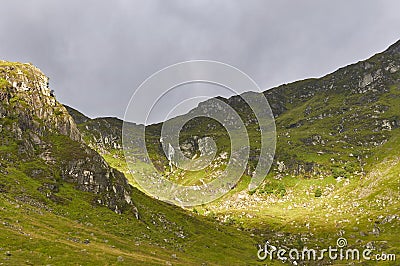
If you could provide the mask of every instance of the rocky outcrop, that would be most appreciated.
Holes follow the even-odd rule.
[[[19,63],[12,63],[4,61],[0,61],[0,77],[2,80],[0,94],[1,105],[0,114],[1,117],[11,117],[18,114],[21,130],[31,129],[40,135],[47,131],[49,131],[65,135],[76,141],[81,141],[81,135],[75,123],[62,104],[57,102],[53,92],[49,87],[48,78],[37,68],[29,63],[25,64]]]
[[[118,171],[110,167],[98,153],[90,149],[86,149],[85,153],[86,157],[84,158],[74,158],[67,161],[63,161],[63,165],[61,175],[64,180],[68,182],[74,183],[79,190],[90,192],[94,193],[98,195],[96,202],[98,204],[107,206],[114,211],[120,214],[123,210],[131,209],[138,218],[138,212],[132,201],[131,196],[132,190],[124,175]]]
[[[77,189],[93,193],[97,196],[95,204],[105,205],[117,213],[130,210],[138,217],[137,209],[131,199],[132,188],[128,183],[124,175],[110,167],[99,154],[84,144],[80,131],[65,107],[56,100],[54,93],[49,87],[48,78],[37,68],[30,64],[13,63],[0,60],[0,117],[1,145],[9,146],[18,145],[17,154],[1,154],[2,167],[17,167],[19,161],[42,161],[49,172],[58,173],[64,181],[74,184]],[[34,169],[26,173],[33,178],[38,178],[39,169]],[[57,178],[48,175],[46,182],[52,181],[51,186],[57,187]],[[47,192],[49,197],[56,198],[57,189],[52,189]],[[45,183],[39,191],[48,191],[49,184]]]

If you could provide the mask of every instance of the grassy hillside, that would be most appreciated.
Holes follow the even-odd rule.
[[[236,187],[229,193],[213,203],[197,207],[192,211],[211,217],[229,225],[252,231],[255,237],[295,247],[332,245],[339,236],[346,237],[352,246],[373,247],[376,252],[383,251],[399,254],[398,230],[400,221],[399,145],[400,129],[400,41],[385,51],[366,60],[340,69],[319,79],[309,79],[283,85],[265,92],[276,117],[277,137],[277,149],[272,170],[267,176],[263,185],[253,192],[246,189],[257,162],[260,148],[258,127],[251,110],[238,96],[222,100],[231,105],[244,120],[249,133],[251,145],[250,159],[246,173]],[[159,141],[162,124],[152,125],[146,128],[147,144],[153,163],[167,178],[183,184],[199,184],[213,179],[226,164],[225,153],[229,156],[229,139],[219,123],[202,118],[198,118],[187,123],[180,134],[181,148],[190,157],[197,155],[196,140],[206,137],[212,137],[218,145],[218,156],[208,168],[195,172],[179,170],[170,171]],[[110,118],[86,120],[78,125],[86,140],[94,149],[99,150],[109,163],[129,175],[120,145],[122,120]],[[147,162],[142,160],[139,151],[133,175],[140,171],[140,165]],[[105,145],[104,136],[113,139],[114,145]],[[93,141],[93,133],[103,138],[98,142]]]
[[[151,198],[129,185],[123,174],[109,166],[99,154],[82,142],[82,137],[74,121],[63,106],[57,102],[47,83],[47,78],[33,65],[0,61],[0,227],[0,264],[9,265],[216,265],[231,265],[257,264],[256,249],[255,245],[257,241],[246,232],[222,225],[216,221]]]
[[[130,213],[117,214],[107,208],[93,205],[94,195],[88,192],[77,191],[71,184],[63,183],[50,199],[40,191],[43,186],[41,181],[28,176],[16,169],[7,168],[8,174],[0,174],[1,189],[0,200],[1,216],[0,221],[2,229],[0,233],[1,263],[8,265],[85,265],[99,264],[104,265],[199,265],[203,263],[207,265],[236,265],[253,264],[257,262],[256,255],[255,240],[247,234],[222,225],[197,215],[188,213],[176,207],[158,202],[135,190],[132,195],[139,211],[139,219]]]

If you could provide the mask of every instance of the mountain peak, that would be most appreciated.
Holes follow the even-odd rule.
[[[72,140],[81,141],[81,135],[75,123],[64,107],[57,101],[49,87],[48,78],[41,70],[30,63],[11,62],[0,60],[0,115],[6,117],[10,116],[25,117],[25,121],[30,121],[23,125],[23,129],[29,129],[33,132],[38,131],[40,136],[44,129],[33,122],[37,117],[45,126],[45,128],[54,130],[63,135],[69,136]]]
[[[48,77],[44,75],[42,71],[31,63],[26,63],[12,62],[0,60],[0,76],[10,84],[15,90],[20,92],[27,91],[37,90],[42,94],[46,96],[51,96],[51,91],[49,87]]]

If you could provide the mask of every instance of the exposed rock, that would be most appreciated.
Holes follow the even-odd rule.
[[[366,74],[360,82],[360,86],[361,88],[365,88],[366,86],[371,84],[374,81],[372,76],[369,72],[368,74]]]
[[[380,229],[375,223],[373,230],[372,229],[372,234],[378,236],[379,235],[381,230]]]
[[[18,146],[19,160],[25,161],[42,159],[48,168],[54,167],[52,171],[59,171],[64,181],[74,183],[79,190],[91,192],[97,195],[97,203],[104,205],[118,213],[129,209],[138,217],[137,210],[130,196],[132,189],[123,174],[111,168],[99,154],[82,143],[82,137],[74,121],[64,106],[57,102],[49,87],[48,78],[38,69],[30,64],[13,63],[0,61],[0,77],[3,81],[0,90],[0,118],[5,119],[6,123],[2,123],[2,130],[6,129],[7,134],[1,136],[3,142],[18,140]],[[49,198],[56,201],[60,200],[54,194],[58,192],[58,184],[46,182],[38,190]],[[35,169],[26,173],[33,178],[40,178],[44,177],[54,181],[54,178],[44,176],[43,169]],[[62,143],[58,143],[59,135],[66,135]],[[109,142],[108,137],[105,143]]]
[[[72,140],[81,141],[81,135],[75,123],[64,107],[56,101],[55,97],[50,94],[50,90],[48,86],[48,78],[37,68],[31,64],[11,63],[0,61],[0,77],[8,81],[10,86],[1,88],[2,97],[0,112],[0,117],[11,117],[17,115],[19,118],[19,123],[16,125],[20,131],[32,130],[37,135],[31,135],[35,142],[39,141],[38,137],[43,136],[44,131],[48,130],[69,136]],[[42,121],[42,125],[38,120]],[[21,137],[17,133],[17,137]]]
[[[381,224],[391,223],[392,221],[396,219],[399,220],[400,220],[400,217],[398,215],[394,214],[395,215],[389,215],[384,218],[381,222]]]

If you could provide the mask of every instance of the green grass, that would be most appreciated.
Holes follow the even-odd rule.
[[[220,224],[213,220],[156,200],[145,195],[137,189],[133,189],[131,197],[139,212],[139,221],[131,211],[119,215],[108,209],[95,203],[97,195],[76,190],[75,184],[64,181],[60,172],[62,166],[72,160],[82,159],[86,160],[88,153],[84,152],[85,146],[62,135],[47,133],[45,138],[55,162],[47,163],[36,156],[29,157],[18,155],[21,143],[8,138],[7,134],[2,135],[2,141],[9,144],[0,146],[1,163],[0,180],[0,244],[0,262],[9,265],[21,265],[25,264],[40,265],[91,265],[95,264],[106,265],[166,265],[167,261],[175,265],[200,265],[205,262],[209,265],[257,265],[255,239],[247,232],[243,232]],[[38,154],[44,151],[39,146],[34,152]],[[59,188],[55,190],[49,189],[49,184]]]
[[[6,80],[4,78],[0,78],[0,89],[6,88],[10,86],[10,83]]]
[[[3,192],[0,196],[1,219],[0,247],[3,252],[10,251],[12,255],[8,257],[4,255],[2,259],[9,265],[34,264],[70,265],[79,264],[164,265],[166,261],[180,265],[190,265],[203,263],[233,265],[237,264],[256,263],[255,240],[245,233],[221,225],[206,218],[191,214],[177,207],[153,200],[136,190],[131,196],[139,210],[140,216],[139,221],[130,213],[118,215],[104,207],[92,205],[94,194],[77,191],[72,184],[61,183],[58,192],[53,194],[62,201],[54,202],[52,197],[48,198],[37,189],[42,186],[43,179],[29,177],[15,168],[7,168],[8,174],[0,174],[0,181]],[[124,262],[118,262],[119,255],[124,258]],[[85,244],[86,238],[91,242]]]
[[[287,125],[306,119],[304,112],[306,106],[314,104],[313,109],[319,109],[318,113],[328,110],[340,110],[345,97],[332,98],[331,105],[324,106],[319,103],[324,97],[303,104],[295,111],[284,114],[277,118],[278,138],[277,156],[279,161],[284,161],[289,168],[281,173],[274,166],[262,187],[250,194],[247,190],[249,179],[246,175],[231,192],[212,203],[189,209],[194,213],[216,219],[227,225],[233,226],[253,233],[259,244],[266,239],[283,242],[287,240],[291,247],[334,245],[338,235],[343,233],[351,245],[363,248],[368,242],[375,241],[382,251],[398,254],[400,244],[397,238],[399,231],[399,219],[387,224],[380,224],[381,234],[377,236],[371,234],[375,222],[382,221],[379,217],[398,214],[399,207],[399,165],[389,166],[383,161],[397,162],[398,151],[400,151],[399,128],[391,131],[373,132],[367,119],[367,127],[363,128],[358,119],[354,124],[346,121],[346,132],[338,133],[335,126],[341,118],[327,118],[304,123],[300,128],[286,128]],[[397,92],[397,86],[392,86],[390,92],[381,96],[394,99],[389,110],[384,115],[391,118],[396,111],[398,99],[390,95]],[[317,173],[307,172],[299,174],[292,173],[294,165],[312,163]],[[103,155],[110,164],[126,167],[123,156],[112,157],[113,149],[109,155]],[[383,138],[390,140],[386,143],[376,147],[369,145],[359,145],[358,142],[367,140],[372,137],[378,142]],[[207,177],[204,172],[185,173],[186,182],[194,182],[198,179]],[[307,144],[305,140],[319,134],[326,143]],[[369,113],[372,105],[353,109],[362,116]],[[367,196],[362,195],[364,190],[370,190],[374,193]],[[227,140],[220,136],[216,143],[226,143]],[[392,200],[381,200],[389,193]],[[362,174],[360,162],[357,157],[361,158],[364,174]],[[378,204],[377,202],[385,202],[385,207]],[[348,117],[350,113],[345,113],[342,117]],[[380,171],[378,175],[373,175],[374,171]],[[245,194],[248,198],[238,198]],[[357,127],[362,131],[354,131]],[[260,199],[254,203],[255,198]]]
[[[346,237],[352,246],[362,247],[372,241],[378,246],[378,250],[399,254],[399,220],[395,219],[391,223],[381,224],[383,217],[399,213],[400,175],[399,157],[400,143],[399,115],[400,111],[399,71],[391,74],[384,70],[389,61],[398,62],[399,56],[388,57],[383,53],[370,58],[367,62],[372,66],[368,71],[361,62],[339,70],[320,79],[309,79],[284,85],[269,91],[265,92],[276,115],[277,141],[277,149],[273,166],[265,181],[259,189],[249,192],[247,187],[250,177],[244,175],[237,186],[226,195],[211,203],[189,210],[195,213],[217,219],[222,222],[253,233],[255,238],[261,241],[267,239],[280,242],[292,247],[333,245],[340,234]],[[180,142],[184,143],[195,136],[209,136],[214,138],[220,152],[229,151],[230,142],[228,137],[218,124],[206,119],[197,119],[188,124],[180,136]],[[168,163],[158,142],[161,128],[161,123],[145,128],[149,138],[147,146],[151,158],[161,172],[165,172]],[[257,125],[251,122],[248,126],[252,158],[249,163],[251,171],[257,163],[260,145]],[[205,179],[213,171],[207,172],[182,173],[184,178],[180,179],[181,170],[169,177],[191,185],[201,178]],[[233,99],[225,101],[230,103],[245,121],[250,121],[252,117],[250,109]],[[367,73],[375,74],[379,68],[383,76],[374,81],[373,87],[359,88],[360,80]],[[115,166],[119,164],[124,168],[124,156],[111,157],[105,154],[105,159]],[[370,234],[375,224],[382,230],[379,235]],[[389,130],[382,125],[386,119],[394,126]],[[278,163],[284,163],[283,169],[279,169]],[[107,150],[112,155],[116,152],[112,149]],[[362,266],[375,264],[363,262]],[[382,265],[396,265],[388,263]],[[89,130],[86,134],[91,135]]]

